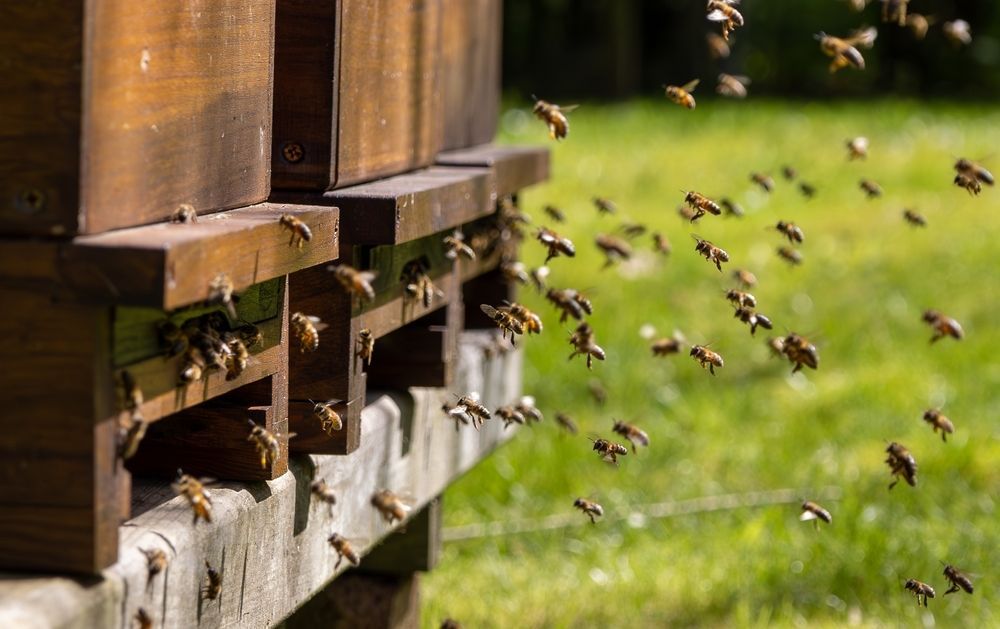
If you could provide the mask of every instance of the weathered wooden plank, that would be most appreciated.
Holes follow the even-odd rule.
[[[66,578],[0,579],[0,626],[13,626],[30,617],[37,627],[81,628],[90,626],[125,626],[141,606],[152,614],[157,627],[226,626],[264,627],[276,624],[347,568],[347,561],[335,569],[336,557],[326,540],[333,531],[346,536],[362,556],[400,525],[387,526],[368,503],[373,491],[388,487],[411,501],[415,514],[453,480],[517,431],[503,431],[498,422],[488,422],[481,431],[443,429],[439,401],[450,393],[439,389],[413,389],[410,396],[383,397],[364,410],[362,447],[350,455],[301,457],[290,460],[290,473],[268,482],[248,484],[222,483],[210,489],[215,516],[213,523],[192,527],[190,510],[181,497],[171,498],[166,482],[137,481],[137,490],[158,504],[129,521],[122,531],[119,562],[104,572],[100,581],[81,582]],[[515,399],[520,389],[520,353],[487,359],[482,351],[483,333],[463,335],[455,391],[479,390],[490,407]],[[206,559],[223,572],[222,596],[216,602],[198,599]],[[146,560],[138,548],[161,548],[169,555],[170,567],[147,586]],[[324,478],[337,494],[338,502],[332,509],[309,496],[308,485],[315,478]]]
[[[263,202],[269,192],[274,0],[222,0],[208,4],[195,0],[155,0],[138,4],[128,0],[6,3],[0,9],[0,33],[14,66],[0,82],[0,162],[12,176],[0,183],[0,232],[53,235],[92,233],[165,219],[183,202],[191,205],[200,213]]]
[[[543,147],[519,146],[497,146],[490,143],[468,148],[448,151],[438,154],[434,162],[441,166],[489,168],[494,172],[494,189],[495,199],[513,195],[524,188],[540,183],[548,179],[550,166],[550,151]]]

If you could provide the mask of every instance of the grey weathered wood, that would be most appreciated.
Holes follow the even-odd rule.
[[[128,626],[140,605],[152,614],[156,627],[266,627],[277,623],[332,580],[336,558],[325,539],[335,531],[349,538],[362,555],[401,525],[388,526],[368,503],[375,490],[388,487],[410,501],[415,513],[444,490],[447,485],[515,433],[492,420],[479,432],[467,427],[457,433],[440,411],[441,402],[452,394],[479,391],[490,408],[515,399],[520,390],[521,352],[514,352],[488,359],[482,350],[493,333],[479,332],[463,334],[454,390],[412,389],[407,395],[379,396],[363,412],[361,448],[348,456],[293,456],[288,473],[272,481],[247,484],[221,483],[210,489],[214,507],[214,523],[192,526],[189,507],[162,482],[135,478],[134,517],[120,529],[119,563],[104,571],[101,580],[79,581],[67,578],[19,578],[0,574],[0,627],[79,628]],[[200,601],[198,591],[203,579],[205,559],[222,570],[224,582],[219,601]],[[147,587],[146,561],[139,548],[155,548],[166,550],[171,565]],[[310,498],[309,483],[322,476],[337,494],[337,504],[332,510]]]

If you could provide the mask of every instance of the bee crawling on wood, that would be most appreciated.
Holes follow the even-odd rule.
[[[377,272],[373,271],[360,271],[346,264],[337,264],[326,267],[328,271],[332,272],[336,280],[348,294],[358,297],[366,301],[373,301],[375,297],[375,291],[371,284],[377,276]]]
[[[702,239],[695,235],[691,235],[696,241],[695,251],[705,257],[709,261],[714,263],[721,272],[722,263],[730,261],[729,255],[726,251],[715,245],[709,241]]]
[[[681,86],[664,85],[665,96],[672,102],[685,108],[692,110],[696,108],[696,102],[692,93],[699,83],[699,79],[695,79]]]
[[[337,533],[334,533],[329,536],[327,541],[338,555],[337,563],[335,563],[334,570],[337,570],[345,558],[351,563],[356,566],[360,564],[360,559],[350,543],[346,538]]]
[[[296,312],[291,315],[289,320],[292,331],[299,344],[300,353],[314,352],[318,349],[320,341],[320,332],[327,327],[318,317],[312,316],[300,312]]]
[[[190,505],[194,514],[193,524],[197,524],[199,517],[207,522],[212,522],[212,505],[209,493],[205,490],[205,485],[213,481],[207,478],[197,478],[183,473],[181,469],[178,469],[176,478],[171,486],[176,493],[185,497]]]
[[[916,486],[917,482],[917,464],[914,457],[907,448],[896,442],[892,442],[886,449],[888,456],[885,462],[889,465],[892,474],[895,478],[892,483],[888,486],[890,490],[899,482],[900,478],[904,479],[910,486]]]
[[[699,362],[703,369],[707,367],[712,375],[715,375],[714,367],[724,368],[724,362],[723,357],[718,353],[710,349],[706,346],[698,345],[693,345],[690,351],[689,355]]]
[[[764,173],[754,172],[750,176],[750,181],[758,186],[768,194],[772,193],[774,189],[775,183],[772,177]]]
[[[221,305],[226,308],[230,318],[234,320],[238,318],[234,303],[234,284],[227,274],[221,272],[209,283],[209,293],[207,301],[208,305]]]
[[[198,219],[197,213],[194,207],[190,204],[182,203],[177,208],[171,215],[170,220],[171,223],[180,224],[185,224],[196,223]]]
[[[495,308],[487,304],[481,304],[480,309],[499,327],[504,338],[509,334],[512,346],[515,344],[514,335],[521,335],[524,331],[524,325],[519,319],[509,312]]]
[[[373,357],[375,338],[370,328],[363,328],[358,332],[357,345],[357,352],[359,357],[365,362],[366,366],[369,366]]]
[[[560,255],[571,257],[575,257],[575,247],[571,240],[563,237],[548,228],[540,227],[536,235],[537,240],[547,248],[547,256],[545,262],[546,265],[549,260]]]
[[[157,330],[160,346],[168,359],[186,352],[188,346],[188,339],[186,334],[175,324],[168,320],[163,320],[157,324]]]
[[[754,336],[758,326],[768,330],[772,330],[773,326],[769,318],[762,314],[758,313],[751,308],[741,307],[736,308],[734,316],[750,326],[751,335]]]
[[[378,491],[372,496],[371,503],[378,511],[386,522],[391,525],[395,522],[404,520],[411,507],[403,502],[395,493],[387,489],[383,489]]]
[[[729,40],[729,34],[738,27],[744,26],[744,19],[742,14],[733,6],[739,4],[739,0],[708,0],[706,7],[708,21],[719,22],[722,24],[722,37],[727,43]]]
[[[280,225],[291,232],[291,236],[289,242],[289,246],[297,245],[300,250],[303,247],[304,243],[312,240],[312,232],[308,225],[298,217],[287,213],[281,215],[279,219]]]
[[[262,426],[257,424],[252,420],[248,419],[247,422],[251,429],[251,431],[246,440],[253,442],[261,461],[261,467],[266,469],[268,465],[272,465],[280,456],[280,442],[277,435],[272,433]],[[295,436],[292,432],[287,438]]]
[[[937,311],[932,309],[928,309],[923,314],[922,319],[934,329],[934,334],[930,340],[932,344],[944,337],[949,336],[957,340],[964,339],[964,332],[960,324],[955,319],[948,317]]]
[[[569,127],[569,123],[566,114],[571,112],[576,109],[579,105],[561,106],[533,97],[535,101],[532,112],[548,126],[550,138],[554,140],[560,140],[568,137]]]
[[[135,614],[134,619],[136,626],[140,629],[152,629],[153,625],[153,619],[143,607],[140,607]]]
[[[450,235],[443,238],[443,242],[445,249],[445,257],[450,260],[454,260],[461,256],[471,261],[476,259],[475,251],[469,245],[465,243],[465,237],[461,230],[457,229]]]
[[[694,211],[689,222],[695,222],[707,213],[714,215],[720,215],[722,211],[718,203],[698,192],[694,191],[681,191],[685,193],[684,202]]]
[[[801,228],[792,222],[782,221],[778,221],[774,228],[788,238],[790,243],[804,243],[804,234]]]
[[[343,427],[343,421],[341,415],[333,408],[340,402],[337,400],[330,400],[326,402],[314,402],[310,401],[314,404],[313,413],[320,421],[322,430],[329,436],[333,436],[333,432],[340,431]],[[348,401],[345,406],[351,404]]]
[[[199,349],[192,346],[187,349],[181,368],[178,379],[178,386],[183,386],[197,381],[201,379],[207,367],[207,364],[204,357]]]
[[[144,401],[142,392],[131,373],[123,369],[121,376],[125,397],[125,407],[130,413],[127,424],[119,419],[118,438],[118,456],[124,461],[135,455],[141,442],[145,435],[148,424],[144,419],[140,409]]]
[[[222,337],[223,341],[231,352],[226,357],[226,380],[230,381],[234,380],[240,376],[246,368],[249,362],[249,352],[243,340],[236,334],[229,332],[225,332]]]
[[[335,493],[333,490],[327,483],[325,479],[321,478],[312,482],[310,486],[311,493],[321,502],[327,504],[330,512],[332,515],[333,507],[337,502]]]
[[[812,520],[818,531],[820,520],[828,524],[832,524],[832,516],[829,511],[814,502],[806,500],[801,504],[801,510],[800,521],[807,521]]]
[[[923,415],[923,420],[932,426],[933,431],[937,433],[940,429],[942,441],[947,442],[947,434],[954,434],[954,426],[950,419],[942,414],[938,409],[927,409]]]
[[[819,359],[818,352],[815,346],[804,337],[793,332],[787,335],[781,342],[781,348],[783,353],[794,366],[792,373],[798,372],[805,366],[815,370],[818,368]]]
[[[617,456],[626,456],[629,450],[623,445],[600,438],[590,438],[593,444],[592,450],[599,453],[600,458],[617,466]]]
[[[166,553],[161,549],[148,549],[139,548],[140,552],[144,555],[147,561],[147,590],[150,586],[154,577],[164,571],[168,564],[168,559]]]
[[[615,420],[611,431],[622,436],[630,442],[633,453],[636,453],[637,445],[648,447],[650,443],[648,434],[635,425],[619,420]]]
[[[748,94],[747,87],[751,82],[750,78],[740,75],[733,75],[722,73],[717,76],[718,83],[716,88],[716,92],[723,96],[731,98],[744,99]]]
[[[604,515],[603,507],[598,503],[582,498],[577,498],[572,505],[589,517],[592,524],[596,524],[596,518]]]
[[[963,590],[969,594],[973,594],[974,590],[973,584],[970,578],[952,565],[945,565],[943,574],[950,583],[949,589],[945,591],[945,595]]]
[[[914,594],[917,600],[917,605],[927,607],[927,598],[935,598],[935,592],[932,586],[914,579],[908,579],[903,587]]]
[[[505,429],[514,423],[524,425],[526,422],[525,416],[513,406],[509,405],[499,407],[495,411],[495,415],[503,421]]]
[[[926,227],[927,223],[926,219],[921,214],[909,209],[904,209],[903,214],[904,220],[912,226],[921,227]]]
[[[214,600],[218,598],[221,593],[222,583],[222,574],[210,565],[206,559],[205,563],[206,571],[206,576],[203,587],[201,591],[205,599]]]
[[[582,322],[571,336],[569,342],[574,347],[574,351],[570,354],[569,359],[573,358],[577,355],[586,355],[586,360],[587,368],[591,370],[593,358],[603,361],[606,357],[605,351],[596,343],[593,330],[587,322]]]

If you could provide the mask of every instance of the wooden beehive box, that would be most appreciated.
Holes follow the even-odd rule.
[[[271,91],[273,71],[274,0],[147,0],[7,2],[0,4],[0,41],[4,41],[3,72],[0,76],[0,170],[8,174],[0,180],[0,233],[50,235],[89,234],[166,219],[183,203],[202,213],[264,202],[270,186]]]

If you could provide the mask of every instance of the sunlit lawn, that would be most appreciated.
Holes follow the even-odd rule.
[[[977,199],[951,185],[953,157],[983,158],[1000,173],[1000,109],[888,102],[833,104],[704,102],[693,113],[661,102],[582,107],[571,115],[570,138],[559,144],[548,142],[542,123],[508,111],[504,118],[502,142],[547,144],[552,150],[551,182],[523,194],[523,211],[576,240],[577,257],[552,260],[550,284],[590,290],[596,311],[590,320],[609,357],[588,373],[582,360],[567,362],[569,326],[531,289],[521,290],[522,300],[544,315],[543,335],[526,339],[525,389],[548,416],[456,484],[445,496],[445,526],[573,514],[572,499],[586,495],[604,504],[607,519],[593,527],[582,514],[567,528],[447,543],[440,566],[423,580],[425,626],[451,615],[468,627],[840,625],[985,626],[1000,624],[996,566],[1000,564],[1000,359],[1000,190],[987,188]],[[645,504],[788,487],[805,498],[832,486],[842,497],[825,501],[835,520],[820,531],[798,520],[797,503],[691,514],[662,519],[637,516]],[[756,273],[758,310],[773,319],[776,334],[794,330],[810,337],[820,349],[820,369],[791,377],[791,365],[768,355],[766,329],[753,338],[722,296],[740,266]],[[674,247],[670,258],[654,257],[648,234],[635,240],[636,260],[622,268],[603,271],[593,235],[616,230],[626,218],[667,234]],[[588,432],[609,436],[612,417],[634,422],[649,432],[653,445],[614,469],[591,452]],[[638,328],[648,322],[663,336],[680,329],[691,342],[709,342],[726,360],[714,378],[686,354],[654,359]],[[707,216],[694,227],[677,217],[682,188],[737,200],[747,212],[743,219]],[[908,445],[919,463],[919,484],[890,490],[884,448],[893,439]],[[769,227],[780,219],[795,221],[805,231],[804,265],[793,269],[774,254],[783,238]],[[932,332],[920,319],[924,308],[936,307],[962,322],[967,339],[928,344]],[[977,574],[975,595],[948,595],[940,560]],[[715,242],[732,256],[722,274],[693,251],[692,231]],[[941,407],[958,429],[946,444],[920,418],[929,407]],[[901,585],[911,576],[934,585],[938,593],[926,612]],[[819,193],[809,202],[779,174],[781,165],[792,164]],[[847,162],[844,140],[858,134],[872,140],[869,160]],[[558,409],[573,415],[583,430],[575,438],[562,433],[551,419]],[[778,188],[768,197],[748,182],[753,169],[774,175]],[[589,201],[597,194],[618,202],[618,216],[599,216]],[[930,221],[927,229],[910,228],[900,216],[904,206],[920,211]],[[857,185],[866,176],[885,188],[884,198],[868,201]],[[588,379],[599,378],[610,395],[604,408],[591,401]],[[567,226],[552,224],[541,209],[550,202],[569,214]],[[528,238],[522,256],[530,267],[542,263],[542,247]]]

